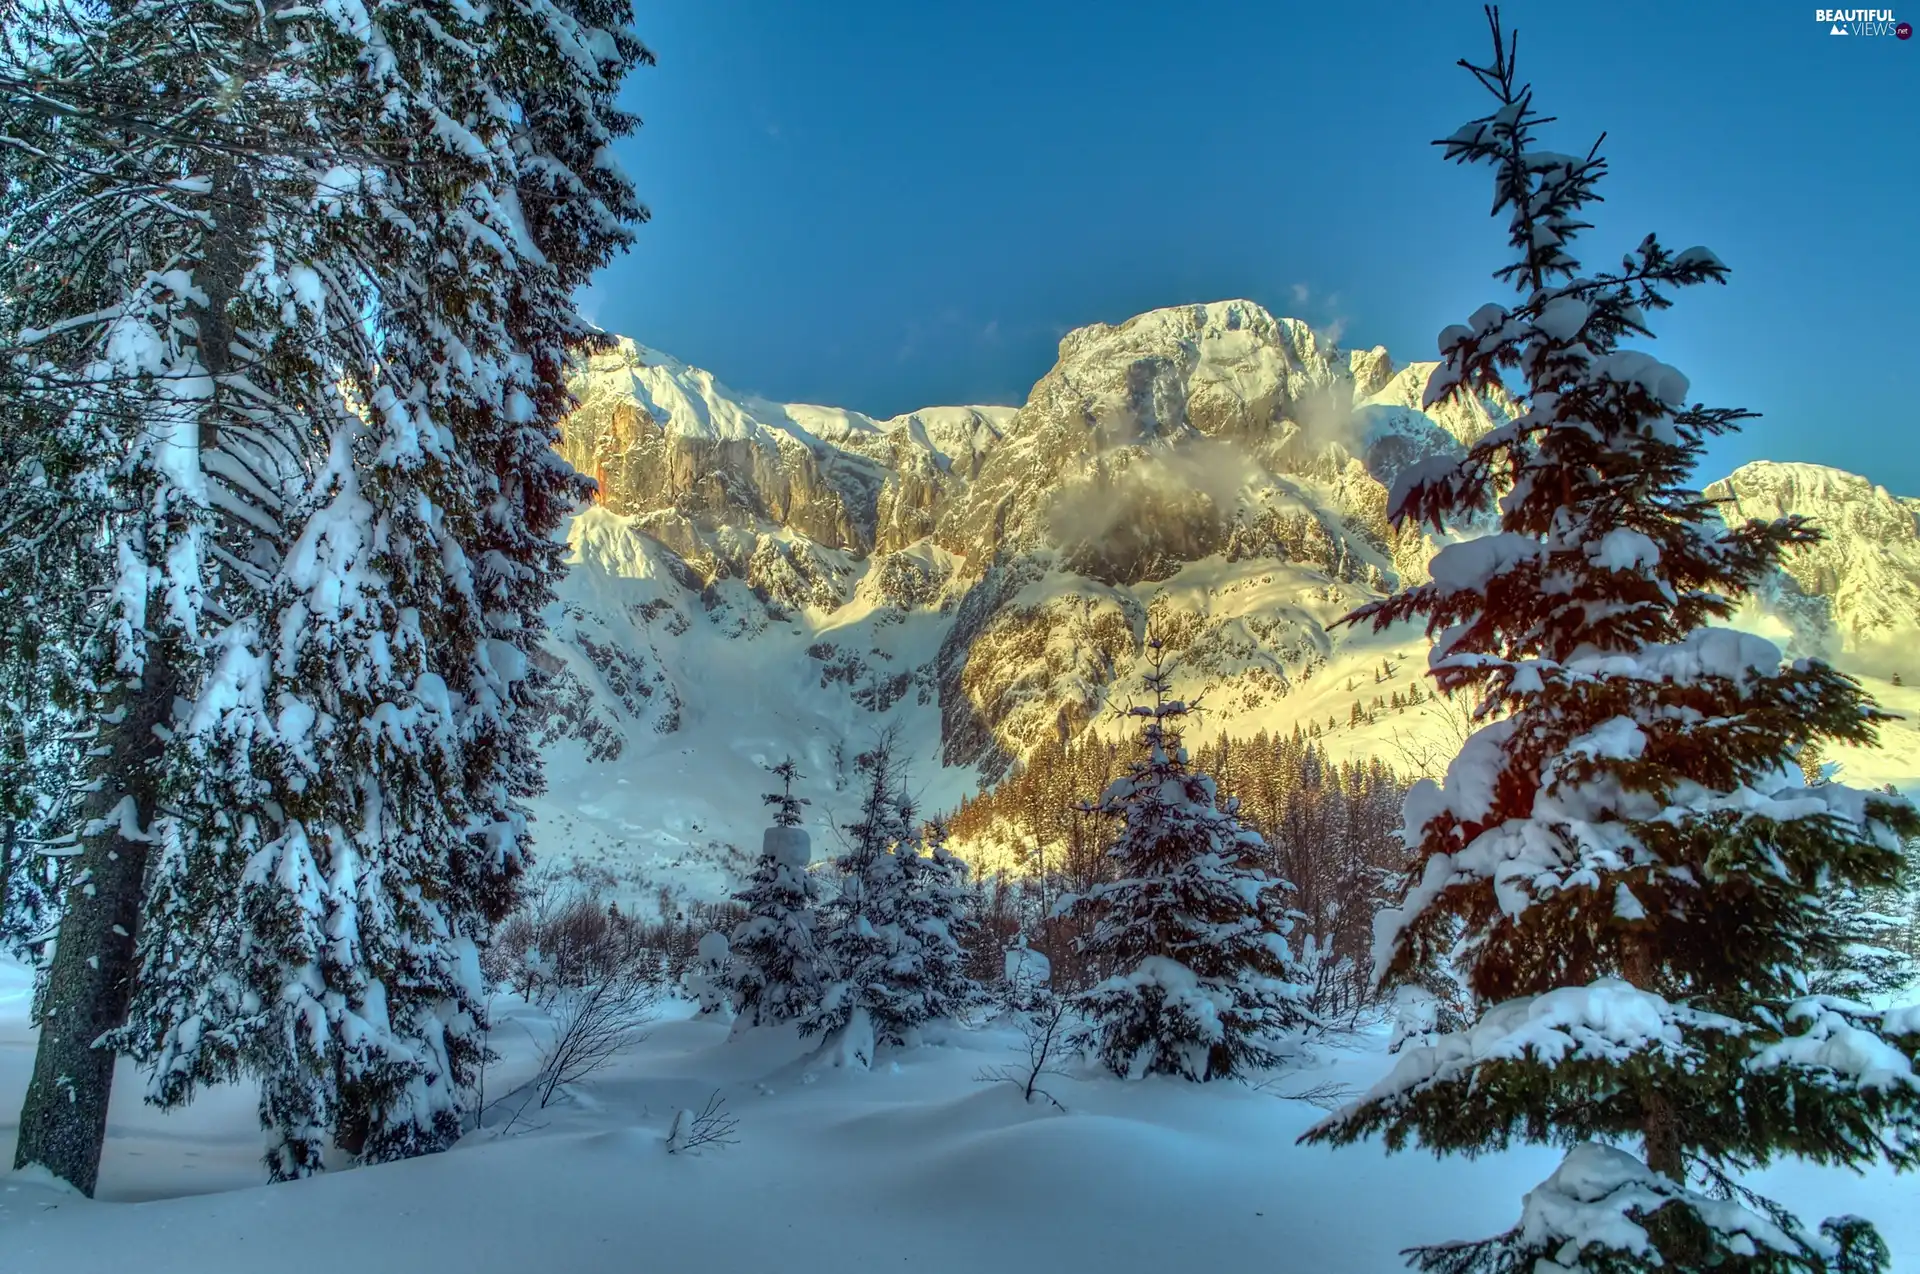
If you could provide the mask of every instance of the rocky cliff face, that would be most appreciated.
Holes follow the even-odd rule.
[[[741,579],[777,608],[831,610],[847,602],[855,572],[848,563],[904,549],[929,535],[947,501],[965,484],[1013,411],[1005,408],[937,408],[884,422],[838,409],[772,403],[735,393],[703,371],[625,340],[616,350],[593,358],[577,382],[584,403],[566,428],[562,454],[600,483],[602,508],[639,519],[639,525],[705,580]]]
[[[857,752],[871,727],[903,724],[926,760],[958,768],[957,792],[996,775],[1043,740],[1080,732],[1130,689],[1149,628],[1179,654],[1183,695],[1205,695],[1216,726],[1290,725],[1311,704],[1324,717],[1328,676],[1364,699],[1354,660],[1373,659],[1412,687],[1418,634],[1400,652],[1331,624],[1356,604],[1423,577],[1433,548],[1424,535],[1387,526],[1385,490],[1405,465],[1464,446],[1512,416],[1504,397],[1419,408],[1434,363],[1396,366],[1385,350],[1343,351],[1302,323],[1242,300],[1167,309],[1068,333],[1055,363],[1020,407],[931,408],[884,422],[836,408],[774,403],[734,392],[705,372],[628,341],[581,370],[582,408],[565,432],[564,454],[601,482],[600,507],[576,529],[578,559],[555,646],[562,691],[549,730],[606,762],[626,748],[655,749],[717,717],[713,670],[722,663],[820,740],[832,735]],[[1833,534],[1769,587],[1753,616],[1800,653],[1872,660],[1920,627],[1920,506],[1834,469],[1760,463],[1712,487],[1732,519],[1807,512]]]
[[[1756,462],[1705,488],[1705,494],[1722,502],[1722,516],[1729,522],[1797,515],[1809,517],[1826,535],[1821,543],[1794,554],[1756,606],[1790,628],[1800,653],[1828,658],[1857,669],[1895,671],[1919,664],[1910,647],[1920,626],[1920,499],[1898,497],[1858,475],[1813,464]]]
[[[601,482],[601,506],[665,551],[702,610],[749,634],[777,622],[829,628],[870,610],[941,614],[944,636],[919,677],[938,691],[943,761],[995,772],[1048,736],[1078,731],[1101,710],[1116,682],[1131,677],[1147,626],[1180,634],[1190,662],[1243,702],[1282,696],[1324,661],[1333,643],[1324,625],[1344,608],[1423,574],[1428,549],[1421,535],[1396,533],[1385,520],[1385,485],[1403,464],[1477,436],[1508,416],[1507,401],[1471,403],[1424,414],[1417,406],[1431,363],[1397,369],[1384,349],[1344,352],[1297,320],[1275,317],[1247,300],[1166,309],[1068,333],[1056,364],[1020,407],[932,408],[884,422],[834,408],[771,403],[732,391],[705,372],[630,342],[590,362],[579,380],[584,405],[566,430],[565,456]],[[1278,573],[1256,616],[1213,598],[1213,577]],[[744,584],[752,600],[723,602],[721,584]]]

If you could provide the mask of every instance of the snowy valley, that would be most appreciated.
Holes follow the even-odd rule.
[[[943,406],[880,422],[844,409],[766,402],[633,341],[594,359],[577,384],[585,405],[566,426],[565,455],[600,482],[600,499],[569,524],[570,563],[548,648],[560,677],[543,733],[551,791],[536,805],[539,852],[606,868],[630,903],[652,906],[661,887],[697,900],[722,897],[757,852],[766,767],[791,754],[801,765],[822,854],[851,810],[850,762],[887,725],[899,726],[922,807],[948,811],[1049,738],[1125,732],[1112,713],[1134,694],[1149,625],[1176,655],[1178,692],[1206,705],[1193,739],[1320,725],[1327,753],[1419,771],[1458,744],[1456,714],[1422,702],[1428,643],[1418,631],[1333,627],[1352,607],[1423,578],[1437,538],[1386,524],[1387,487],[1411,462],[1458,451],[1509,416],[1507,400],[1418,409],[1433,363],[1397,364],[1384,348],[1345,352],[1302,323],[1243,300],[1165,309],[1067,334],[1055,366],[1020,407]],[[1828,532],[1829,541],[1799,556],[1736,621],[1799,656],[1832,659],[1903,719],[1885,726],[1881,750],[1835,749],[1846,782],[1920,790],[1920,503],[1836,469],[1755,462],[1709,487],[1734,521],[1802,513]],[[959,849],[989,871],[1010,865],[1009,845],[992,837]]]

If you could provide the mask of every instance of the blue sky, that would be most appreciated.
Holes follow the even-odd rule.
[[[654,214],[633,252],[608,270],[585,299],[596,321],[777,400],[831,403],[883,416],[934,403],[1017,402],[1052,363],[1063,330],[1165,305],[1242,296],[1338,332],[1347,346],[1386,345],[1400,361],[1432,357],[1436,332],[1503,293],[1489,273],[1506,258],[1484,173],[1448,166],[1427,142],[1484,110],[1484,99],[1454,59],[1487,52],[1479,4],[1138,3],[1133,0],[678,0],[638,3],[637,23],[660,65],[637,73],[627,100],[647,121],[621,154]],[[1920,39],[1833,37],[1805,2],[1503,5],[1551,125],[1545,144],[1575,151],[1604,129],[1613,172],[1583,247],[1590,266],[1613,261],[1651,229],[1676,248],[1703,242],[1734,269],[1728,288],[1695,289],[1659,320],[1658,354],[1691,376],[1696,398],[1766,414],[1708,460],[1714,474],[1756,457],[1823,462],[1865,473],[1902,494],[1920,495],[1920,133]]]

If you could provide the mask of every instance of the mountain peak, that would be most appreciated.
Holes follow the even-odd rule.
[[[1304,320],[1276,316],[1256,302],[1242,298],[1158,308],[1114,324],[1098,322],[1069,331],[1060,341],[1059,362],[1070,363],[1087,351],[1115,341],[1150,346],[1168,343],[1249,340],[1288,348],[1303,360],[1332,357],[1334,343],[1321,337]]]
[[[1735,489],[1749,490],[1765,487],[1794,494],[1805,499],[1854,499],[1866,497],[1906,504],[1920,503],[1913,498],[1897,496],[1864,476],[1830,466],[1810,462],[1759,460],[1740,466],[1719,484]]]
[[[1800,638],[1796,652],[1831,658],[1846,654],[1850,668],[1866,670],[1900,665],[1920,611],[1920,499],[1899,497],[1861,475],[1827,466],[1801,462],[1756,461],[1705,487],[1704,495],[1721,503],[1721,515],[1730,525],[1797,515],[1809,518],[1822,533],[1822,541],[1792,553],[1782,564],[1782,578],[1765,588],[1749,605],[1788,617]]]

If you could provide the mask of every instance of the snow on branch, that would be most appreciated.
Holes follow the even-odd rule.
[[[1566,987],[1494,1006],[1467,1030],[1435,1037],[1429,1045],[1404,1049],[1394,1069],[1360,1099],[1362,1104],[1397,1097],[1415,1090],[1464,1078],[1482,1063],[1526,1059],[1549,1067],[1572,1061],[1625,1062],[1637,1056],[1656,1054],[1676,1063],[1699,1058],[1705,1054],[1687,1035],[1698,1030],[1741,1035],[1752,1028],[1733,1019],[1679,1005],[1617,979],[1605,978],[1587,986]]]
[[[1763,1247],[1782,1253],[1800,1253],[1803,1243],[1772,1221],[1734,1201],[1702,1196],[1651,1170],[1639,1158],[1613,1147],[1588,1142],[1574,1147],[1553,1174],[1526,1196],[1520,1223],[1506,1240],[1529,1254],[1542,1254],[1541,1268],[1579,1269],[1599,1249],[1665,1264],[1648,1224],[1654,1215],[1677,1203],[1693,1211],[1717,1238],[1715,1246],[1739,1256],[1754,1256]]]
[[[1908,1055],[1889,1041],[1888,1037],[1920,1035],[1920,1004],[1883,1011],[1833,996],[1810,996],[1795,1002],[1787,1012],[1788,1022],[1806,1022],[1806,1030],[1761,1046],[1747,1064],[1750,1070],[1765,1071],[1790,1067],[1827,1074],[1833,1084],[1885,1091],[1899,1085],[1920,1090],[1920,1080]]]

